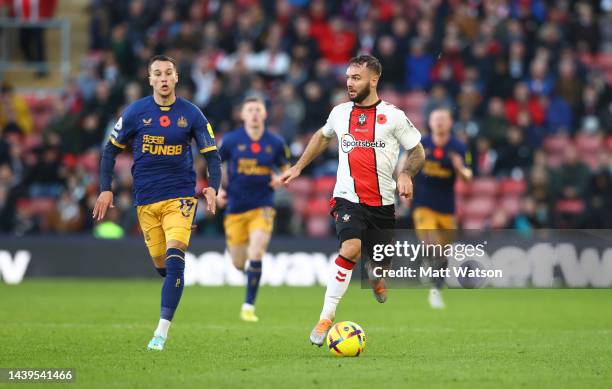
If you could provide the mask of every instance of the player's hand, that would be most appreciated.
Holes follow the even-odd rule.
[[[113,195],[112,191],[105,191],[101,192],[95,204],[93,211],[93,219],[97,221],[101,221],[105,217],[106,213],[109,208],[114,208],[113,201]]]
[[[409,175],[405,173],[401,173],[398,177],[397,181],[397,185],[399,194],[399,196],[408,199],[412,199],[413,193],[413,188],[412,179]]]
[[[465,166],[462,156],[455,152],[449,153],[452,165],[456,172],[460,174],[462,179],[467,180],[471,180],[473,175],[471,169]]]
[[[271,174],[271,179],[269,185],[271,187],[275,190],[279,189],[282,185],[283,187],[283,183],[281,180],[281,175],[278,175],[273,172]]]
[[[224,208],[227,204],[227,193],[224,189],[220,188],[217,194],[216,199],[217,207],[222,208]]]
[[[455,170],[459,170],[463,169],[464,166],[463,159],[459,154],[455,152],[448,153],[450,158],[453,166]]]
[[[203,194],[205,198],[207,205],[207,209],[210,213],[214,215],[216,211],[216,194],[214,189],[210,187],[206,187],[208,188],[203,189]]]
[[[293,180],[298,177],[299,177],[301,173],[301,169],[300,169],[295,165],[293,166],[283,172],[280,176],[280,180],[282,184],[287,185]]]

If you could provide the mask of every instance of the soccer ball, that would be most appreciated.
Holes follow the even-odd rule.
[[[359,356],[364,351],[366,344],[366,335],[362,328],[356,323],[349,321],[344,321],[335,324],[329,331],[326,338],[328,347],[331,354],[335,356]]]

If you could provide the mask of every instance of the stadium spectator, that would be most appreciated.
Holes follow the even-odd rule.
[[[27,134],[31,133],[33,128],[33,119],[29,108],[24,98],[20,95],[15,93],[13,85],[5,81],[0,86],[0,128],[4,128],[6,132],[15,132]]]
[[[523,172],[527,170],[532,164],[532,150],[530,146],[524,139],[524,135],[521,129],[515,126],[510,126],[507,131],[507,137],[505,142],[497,148],[498,152],[498,157],[495,163],[494,174],[500,176],[524,176]]]
[[[424,90],[429,88],[431,84],[430,74],[434,61],[432,54],[425,51],[425,44],[423,40],[418,38],[412,40],[410,47],[410,53],[406,58],[406,77],[405,84],[408,90]]]
[[[480,128],[479,135],[488,139],[491,144],[494,148],[499,147],[505,140],[506,129],[508,128],[509,123],[505,116],[504,103],[500,97],[494,97],[489,100],[487,113],[481,121],[479,128]]]
[[[565,9],[552,2],[437,2],[414,0],[408,8],[398,1],[354,2],[296,1],[281,2],[104,0],[91,2],[90,52],[84,56],[78,73],[62,92],[42,97],[22,94],[4,83],[0,97],[0,214],[3,230],[21,234],[62,228],[48,221],[30,195],[65,202],[66,191],[76,200],[72,185],[85,192],[80,200],[85,213],[91,212],[90,187],[95,187],[97,166],[83,164],[97,154],[120,107],[141,97],[148,88],[146,60],[161,51],[177,57],[180,76],[179,93],[193,98],[211,121],[219,135],[238,124],[235,103],[252,94],[265,97],[269,110],[268,127],[285,138],[294,156],[300,154],[311,133],[322,125],[332,106],[346,99],[343,68],[349,57],[361,51],[377,54],[383,63],[382,85],[394,90],[385,99],[400,107],[424,133],[429,112],[438,107],[451,107],[455,121],[454,133],[470,146],[476,175],[502,178],[522,172],[528,190],[518,217],[506,215],[509,226],[529,225],[534,228],[579,225],[571,218],[558,219],[557,200],[567,200],[563,183],[575,179],[585,208],[584,226],[609,226],[609,206],[610,142],[604,137],[612,134],[612,100],[610,59],[612,47],[612,24],[607,2],[572,2]],[[578,156],[590,165],[592,172],[579,161],[563,165],[566,150],[584,134],[600,139],[589,154]],[[118,199],[131,191],[131,180],[120,173],[131,164],[127,155],[118,162]],[[334,149],[315,162],[309,173],[322,174],[333,172]],[[131,207],[117,207],[117,222],[127,234],[138,233],[130,221]],[[296,217],[284,230],[301,231],[301,213],[293,211]],[[218,225],[203,224],[198,233],[222,233]],[[86,217],[79,229],[90,232],[94,226]],[[45,163],[43,147],[52,147]],[[503,224],[501,215],[489,226]],[[402,206],[400,215],[409,212]]]
[[[401,88],[404,78],[404,62],[400,52],[398,52],[395,40],[389,35],[385,35],[380,37],[373,52],[373,55],[378,58],[385,72],[385,76],[379,83],[381,90],[388,88]]]

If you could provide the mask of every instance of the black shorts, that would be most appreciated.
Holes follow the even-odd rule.
[[[337,197],[332,200],[332,207],[331,214],[335,221],[337,235],[341,245],[347,239],[362,239],[362,233],[366,230],[393,230],[395,226],[395,209],[394,205],[377,206],[369,206],[364,204],[354,203],[342,198]]]

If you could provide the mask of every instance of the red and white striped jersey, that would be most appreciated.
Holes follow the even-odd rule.
[[[339,142],[339,163],[333,196],[343,198],[349,201],[374,206],[378,206],[394,204],[396,184],[393,178],[394,169],[398,161],[400,145],[407,150],[414,148],[420,141],[421,135],[403,112],[392,104],[380,100],[372,106],[358,106],[351,102],[340,104],[333,108],[326,123],[322,128],[323,135],[329,138],[335,133]]]

